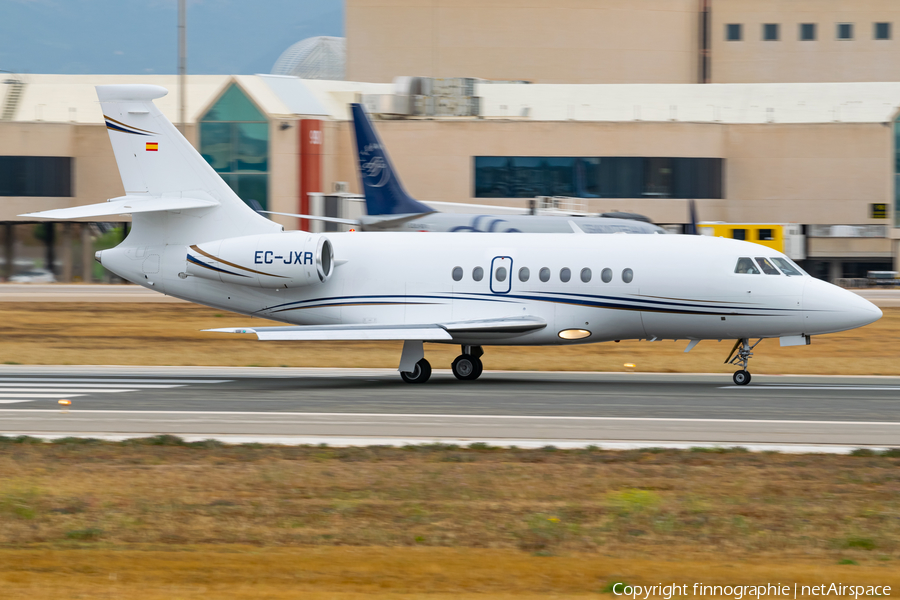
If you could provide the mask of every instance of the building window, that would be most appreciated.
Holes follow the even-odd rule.
[[[726,41],[742,41],[742,24],[726,24]]]
[[[256,202],[265,210],[268,205],[268,169],[269,147],[268,121],[265,116],[241,90],[237,85],[232,84],[200,120],[200,152],[207,161],[223,178],[239,197],[251,206]]]
[[[719,158],[617,157],[474,157],[474,198],[532,198],[536,196],[567,196],[585,198],[722,198],[724,160]]]
[[[70,197],[74,196],[72,183],[73,173],[72,164],[74,160],[70,157],[18,156],[0,156],[0,196],[7,197],[11,196],[30,197]]]
[[[878,22],[874,24],[874,39],[879,40],[887,40],[891,39],[891,23],[887,22]]]
[[[779,38],[779,24],[768,23],[763,25],[763,40],[768,41],[777,41]]]
[[[816,38],[816,23],[801,23],[800,26],[800,41],[814,41]]]
[[[837,40],[853,40],[853,23],[838,23],[837,26]]]

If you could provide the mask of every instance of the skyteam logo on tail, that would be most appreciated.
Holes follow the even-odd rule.
[[[364,183],[369,186],[377,188],[383,187],[390,179],[390,170],[382,153],[380,144],[372,143],[365,146],[360,153],[360,167]]]

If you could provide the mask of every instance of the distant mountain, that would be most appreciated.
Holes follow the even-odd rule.
[[[168,0],[0,0],[0,70],[22,73],[100,74],[176,73],[177,69],[177,1]],[[196,74],[239,74],[268,73],[279,55],[294,42],[316,35],[344,36],[343,0],[188,0],[187,16],[188,34],[188,72]]]

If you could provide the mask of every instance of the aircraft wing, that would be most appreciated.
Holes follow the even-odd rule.
[[[250,328],[223,328],[203,330],[209,332],[238,333],[255,333],[259,340],[272,341],[313,341],[336,340],[353,341],[378,340],[450,341],[457,337],[469,337],[473,335],[497,337],[512,337],[541,329],[547,326],[545,320],[534,317],[515,317],[494,319],[413,325],[400,324],[396,325],[375,324],[258,327]]]

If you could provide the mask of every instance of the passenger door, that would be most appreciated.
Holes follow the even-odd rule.
[[[490,289],[492,293],[499,294],[509,293],[511,291],[512,271],[512,257],[498,256],[492,259],[491,269]]]

